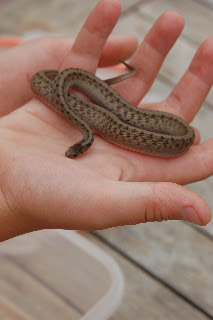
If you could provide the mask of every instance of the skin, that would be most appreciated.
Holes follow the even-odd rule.
[[[63,69],[69,67],[78,67],[94,73],[98,65],[105,66],[116,64],[118,58],[125,59],[132,55],[130,62],[138,71],[134,77],[112,86],[128,101],[136,106],[150,88],[167,54],[179,36],[184,26],[183,18],[177,12],[167,12],[160,16],[138,48],[136,38],[129,36],[107,39],[118,19],[121,11],[120,1],[116,0],[101,0],[88,17],[75,41],[63,38],[55,39],[51,38],[29,41],[11,49],[4,50],[0,57],[0,110],[1,114],[0,127],[0,169],[0,241],[31,231],[46,228],[84,229],[88,230],[101,229],[119,225],[134,224],[150,221],[175,220],[187,220],[198,225],[205,225],[211,220],[211,212],[206,202],[200,196],[180,185],[204,179],[213,174],[213,138],[199,145],[199,134],[196,130],[195,143],[185,155],[176,158],[168,159],[139,154],[115,146],[97,136],[93,145],[86,154],[74,160],[65,157],[64,153],[68,146],[79,140],[81,134],[69,123],[33,96],[29,83],[30,76],[42,69]],[[213,38],[203,42],[195,55],[189,68],[166,100],[155,104],[142,106],[147,108],[171,112],[190,122],[198,111],[206,97],[213,81]]]

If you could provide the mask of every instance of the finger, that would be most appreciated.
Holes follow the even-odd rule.
[[[89,188],[84,188],[84,198],[81,199],[81,206],[84,202],[84,209],[80,209],[82,214],[71,214],[68,218],[66,211],[62,213],[58,207],[58,212],[60,212],[60,219],[57,223],[57,227],[76,229],[92,230],[103,229],[117,226],[150,222],[168,220],[183,220],[191,222],[198,225],[206,225],[211,219],[211,212],[206,202],[199,196],[193,192],[185,188],[175,184],[169,183],[158,183],[112,182],[106,181],[101,179],[98,183],[92,184],[95,186],[91,189],[91,183]],[[73,201],[72,205],[67,203],[67,212],[73,212]],[[93,197],[90,196],[92,191]]]
[[[175,163],[174,162],[175,169],[176,181],[177,183],[186,184],[202,180],[207,178],[213,174],[213,165],[212,161],[213,157],[213,139],[210,139],[202,143],[191,147],[187,153]],[[170,167],[170,172],[172,169]],[[174,169],[173,174],[174,176]]]
[[[86,20],[76,39],[70,52],[65,58],[60,69],[71,67],[80,68],[92,72],[96,70],[101,54],[107,39],[112,31],[120,15],[121,11],[121,6],[119,0],[101,0],[97,5],[92,11]]]
[[[131,59],[130,63],[136,68],[137,72],[135,76],[115,86],[116,90],[126,99],[133,104],[137,105],[148,91],[156,77],[163,62],[166,56],[174,44],[183,29],[184,23],[182,16],[175,12],[166,12],[159,17]],[[130,92],[134,92],[134,94],[129,94]]]
[[[113,35],[108,38],[100,57],[99,64],[100,67],[108,66],[118,64],[119,60],[120,59],[125,61],[127,59],[132,56],[136,49],[137,49],[138,43],[137,39],[136,37],[132,35],[128,35],[120,36]]]
[[[83,229],[88,230],[100,229],[127,224],[135,224],[150,221],[175,220],[185,220],[200,225],[205,225],[211,220],[211,212],[208,206],[204,200],[193,192],[176,184],[168,183],[153,183],[119,182],[106,179],[96,174],[80,164],[65,158],[59,157],[52,159],[52,156],[44,155],[42,159],[42,168],[38,169],[38,161],[41,155],[30,153],[27,162],[24,156],[15,157],[18,170],[10,170],[11,163],[6,164],[10,173],[5,176],[5,181],[3,190],[5,199],[10,202],[10,210],[13,210],[13,215],[8,215],[16,218],[16,229],[23,228],[29,232],[34,229],[49,228]],[[26,179],[20,179],[24,171]],[[11,185],[10,181],[17,182]],[[22,233],[25,231],[21,230],[18,232]],[[39,185],[39,193],[37,189]],[[20,194],[25,196],[20,197]]]
[[[129,183],[123,182],[114,182],[101,190],[106,190],[102,196],[103,198],[101,203],[105,204],[94,214],[93,218],[95,222],[95,229],[101,229],[103,228],[121,225],[142,223],[147,222],[169,220],[185,220],[198,225],[206,225],[211,219],[211,211],[207,204],[203,199],[193,192],[176,184],[159,182],[160,183],[137,183],[133,182]],[[110,198],[110,202],[106,200]]]
[[[212,175],[213,173],[213,139],[210,139],[201,144],[192,145],[188,151],[184,155],[168,159],[169,158],[163,158],[145,155],[143,155],[143,165],[141,165],[141,159],[140,155],[132,155],[132,159],[134,159],[134,163],[136,170],[129,170],[133,174],[126,176],[122,176],[122,179],[126,181],[155,181],[174,182],[183,185],[202,180]],[[126,172],[125,169],[127,168],[123,168],[122,172]],[[129,159],[131,162],[131,153]]]
[[[111,66],[117,64],[120,59],[125,61],[127,59],[132,56],[136,49],[138,45],[138,41],[135,35],[110,35],[107,40],[100,57],[99,66],[102,67]],[[53,41],[57,42],[57,47],[54,49],[56,50],[58,46],[62,56],[61,59],[65,54],[65,52],[67,56],[70,51],[71,47],[74,41],[74,38],[65,38],[52,37],[47,40],[48,42],[52,39]],[[19,45],[25,42],[19,37],[0,37],[0,48],[11,48]],[[27,42],[39,41],[38,40],[29,41]],[[57,57],[60,58],[60,52]],[[60,41],[60,46],[58,42],[58,41]],[[54,62],[57,63],[57,61]],[[25,43],[26,45],[26,40]],[[49,63],[49,58],[48,61]]]
[[[169,109],[168,112],[173,112],[174,110],[176,114],[182,116],[185,120],[190,122],[196,114],[203,103],[213,83],[213,38],[210,38],[204,41],[196,53],[189,68],[175,87],[169,96],[166,101]]]
[[[68,55],[72,46],[74,40],[70,38],[62,38],[52,37],[50,38],[44,38],[28,41],[19,46],[15,47],[10,50],[5,51],[1,53],[0,66],[1,73],[0,82],[0,116],[4,116],[24,104],[32,98],[33,94],[29,85],[29,80],[31,76],[40,70],[47,69],[58,69],[62,62],[64,56]],[[124,60],[130,57],[135,50],[136,44],[136,39],[131,36],[111,36],[104,47],[101,57],[101,66],[106,66],[113,65],[122,55]],[[120,45],[120,54],[119,51],[119,43]],[[41,51],[41,55],[37,53]]]

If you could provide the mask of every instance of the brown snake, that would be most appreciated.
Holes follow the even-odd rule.
[[[191,126],[179,117],[169,113],[151,110],[147,110],[135,107],[122,98],[118,93],[108,85],[119,82],[131,76],[136,72],[135,68],[122,61],[132,71],[126,74],[110,79],[104,81],[90,73],[79,69],[66,69],[60,72],[53,70],[47,70],[41,71],[32,76],[31,81],[31,87],[36,96],[76,126],[82,133],[83,139],[72,146],[66,151],[65,155],[70,158],[73,158],[84,153],[92,144],[94,140],[94,132],[115,144],[128,149],[142,153],[165,157],[172,157],[180,155],[186,152],[193,142],[195,137],[194,131]],[[85,93],[91,98],[93,102],[86,101],[69,92],[70,87],[76,88]]]

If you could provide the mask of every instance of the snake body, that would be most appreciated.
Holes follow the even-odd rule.
[[[66,151],[65,155],[70,158],[73,158],[84,153],[92,144],[94,140],[94,132],[111,142],[122,147],[135,151],[156,156],[169,157],[179,156],[187,151],[192,144],[195,136],[194,131],[184,120],[170,113],[151,110],[140,109],[130,104],[108,85],[114,83],[121,81],[135,73],[135,68],[123,62],[128,67],[133,71],[130,73],[104,81],[90,73],[80,69],[66,69],[60,72],[53,70],[47,70],[41,71],[32,76],[31,81],[31,87],[36,96],[76,126],[82,133],[83,139],[72,146]],[[93,102],[83,100],[69,91],[71,87],[76,88],[89,96]]]

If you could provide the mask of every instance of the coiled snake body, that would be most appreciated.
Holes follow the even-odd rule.
[[[130,73],[104,81],[90,73],[79,69],[66,69],[60,72],[53,70],[47,70],[41,71],[32,76],[31,81],[31,87],[36,96],[63,116],[76,126],[82,133],[83,139],[72,146],[65,153],[67,157],[73,158],[84,153],[92,145],[94,138],[94,132],[111,142],[125,148],[142,153],[165,157],[173,157],[185,153],[192,144],[195,136],[194,131],[184,120],[172,114],[158,111],[141,109],[130,104],[111,88],[109,84],[119,82],[133,75],[136,71],[133,67],[124,62],[123,63],[132,70]],[[81,99],[69,91],[71,87],[76,88],[85,93],[91,98],[93,102],[86,101]]]

